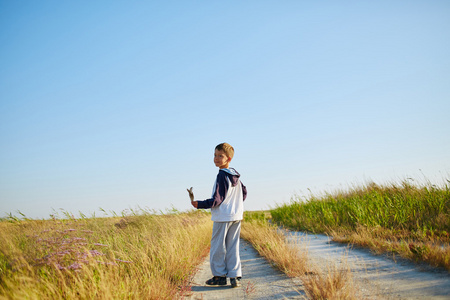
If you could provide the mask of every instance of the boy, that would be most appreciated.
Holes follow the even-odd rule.
[[[220,169],[215,182],[213,190],[212,198],[202,201],[194,201],[192,191],[188,191],[191,197],[191,204],[198,209],[206,209],[210,208],[213,222],[213,231],[211,240],[210,259],[210,264],[213,277],[205,282],[208,285],[226,285],[229,276],[231,286],[236,287],[240,285],[239,281],[242,276],[241,265],[239,253],[239,245],[241,222],[243,218],[243,202],[246,198],[247,193],[246,188],[239,179],[240,175],[235,169],[228,167],[234,155],[234,148],[225,142],[216,146],[214,156],[214,164]]]

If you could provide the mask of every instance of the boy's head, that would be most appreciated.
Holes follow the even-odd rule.
[[[234,148],[230,145],[227,143],[221,143],[215,147],[214,160],[215,165],[218,167],[222,169],[224,168],[228,168],[231,161],[234,155]]]
[[[230,158],[230,161],[233,158],[234,154],[234,149],[230,144],[226,143],[221,143],[215,147],[215,150],[223,151],[226,156]]]

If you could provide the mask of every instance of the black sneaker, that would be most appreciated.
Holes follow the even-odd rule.
[[[230,283],[232,288],[239,287],[240,285],[240,277],[236,278],[230,278]]]
[[[206,284],[209,285],[226,285],[227,283],[227,279],[226,277],[218,276],[214,276],[214,277],[206,281]]]

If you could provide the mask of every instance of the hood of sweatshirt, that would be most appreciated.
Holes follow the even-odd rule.
[[[226,176],[230,179],[232,186],[236,186],[239,181],[240,174],[233,168],[223,168],[225,169],[220,169],[220,171],[225,173]]]

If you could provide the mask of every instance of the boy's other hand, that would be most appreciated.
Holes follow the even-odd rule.
[[[195,208],[198,208],[198,202],[196,201],[191,201],[191,205]]]

